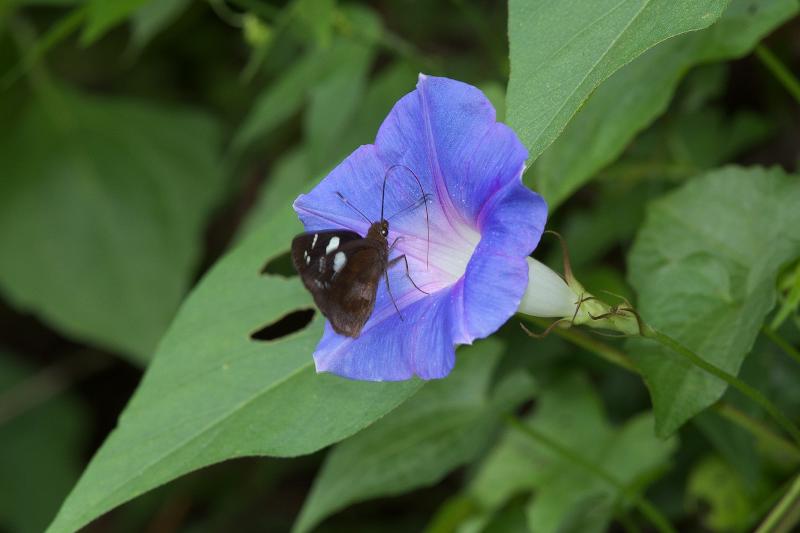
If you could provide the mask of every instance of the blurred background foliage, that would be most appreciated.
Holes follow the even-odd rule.
[[[46,526],[131,395],[157,345],[190,288],[226,250],[262,224],[360,144],[369,143],[396,99],[413,89],[419,71],[463,80],[483,88],[503,119],[509,71],[506,5],[502,2],[455,0],[379,0],[374,2],[218,0],[2,0],[0,10],[0,531],[40,531]],[[681,530],[741,531],[751,529],[777,500],[800,458],[786,442],[755,438],[734,420],[761,425],[761,415],[733,393],[665,441],[653,436],[650,403],[643,381],[579,348],[586,338],[531,340],[511,321],[497,336],[500,342],[460,353],[458,372],[334,450],[323,468],[325,451],[294,459],[237,459],[196,471],[117,508],[89,526],[88,531],[285,531],[293,527],[323,531],[519,531],[531,521],[547,531],[639,530],[643,512],[626,493],[641,491]],[[800,160],[800,116],[797,103],[768,66],[771,55],[800,73],[800,22],[791,3],[733,1],[725,20],[707,30],[678,36],[642,55],[606,81],[525,176],[550,201],[550,227],[561,231],[571,248],[573,267],[589,289],[635,297],[626,277],[625,257],[650,201],[700,173],[727,163],[775,165],[794,173]],[[762,335],[740,373],[795,417],[800,416],[800,368]],[[537,407],[521,406],[535,426],[590,454],[593,465],[616,476],[617,487],[503,425],[500,414],[521,400],[514,374],[523,367],[536,377]],[[353,462],[376,446],[449,417],[457,421],[438,439],[404,444],[389,475]],[[781,333],[795,345],[800,337],[795,303],[784,314]],[[560,269],[560,250],[546,239],[536,255]],[[784,293],[797,299],[798,269],[782,274]]]

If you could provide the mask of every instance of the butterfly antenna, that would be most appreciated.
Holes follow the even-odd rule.
[[[422,205],[426,202],[432,198],[432,196],[429,192],[424,197],[410,205],[409,205],[387,217],[386,216],[386,220],[391,220],[396,217],[411,210],[415,209]]]
[[[422,185],[420,180],[413,170],[407,166],[402,164],[395,164],[388,168],[385,174],[382,191],[381,212],[381,220],[383,220],[386,183],[390,172],[396,168],[404,168],[410,172],[417,182],[422,193],[422,197],[424,202],[426,217],[427,240],[426,259],[426,268],[430,267],[429,266],[430,238],[429,214],[427,204],[427,196]]]
[[[370,224],[372,224],[372,221],[360,210],[349,202],[343,194],[338,191],[335,192],[339,197],[345,204],[356,212]]]

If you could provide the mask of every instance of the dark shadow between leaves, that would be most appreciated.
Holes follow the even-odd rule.
[[[267,325],[250,335],[252,340],[261,341],[272,341],[283,337],[303,329],[309,325],[313,319],[315,313],[314,309],[308,308],[294,311],[289,313],[273,323]]]
[[[290,252],[286,252],[274,257],[269,260],[259,272],[263,275],[277,275],[285,278],[289,278],[298,275],[292,264]]]

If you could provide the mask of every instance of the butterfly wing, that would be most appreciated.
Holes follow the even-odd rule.
[[[371,239],[366,239],[353,232],[340,231],[302,233],[292,242],[292,260],[306,287],[311,293],[319,309],[328,318],[335,332],[356,338],[372,313],[374,307],[378,285],[386,268],[388,251],[384,244]]]
[[[325,256],[340,249],[345,244],[363,239],[358,233],[342,230],[327,230],[329,231],[308,232],[297,235],[292,241],[291,252],[293,264],[308,289],[313,293],[313,289],[316,285],[313,280],[323,281],[325,273],[326,261]]]

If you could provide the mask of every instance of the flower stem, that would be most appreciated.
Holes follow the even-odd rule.
[[[674,533],[675,529],[658,509],[645,498],[637,493],[631,493],[629,487],[599,466],[586,459],[577,452],[531,426],[522,422],[517,417],[507,416],[508,423],[517,430],[525,434],[567,460],[608,483],[616,489],[626,498],[630,499],[639,510],[655,527],[660,532]]]
[[[788,68],[766,47],[760,43],[755,50],[756,55],[762,63],[777,79],[784,87],[795,99],[800,104],[800,83]]]
[[[637,369],[627,354],[574,328],[567,329],[556,327],[550,330],[557,335],[582,348],[601,357],[611,363],[634,373],[638,373]],[[526,320],[543,328],[545,328],[549,325],[547,320],[526,315],[522,315]]]
[[[756,531],[756,533],[788,533],[800,520],[800,475],[798,475],[784,496],[772,510]]]
[[[735,376],[714,365],[703,359],[682,344],[668,336],[649,326],[644,326],[642,336],[656,341],[689,361],[695,366],[720,379],[746,396],[758,405],[778,423],[796,442],[800,445],[800,429],[758,390],[750,386]]]
[[[790,357],[792,358],[800,364],[800,352],[774,330],[768,327],[762,327],[762,333],[781,349]]]

